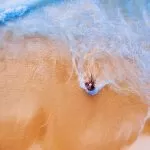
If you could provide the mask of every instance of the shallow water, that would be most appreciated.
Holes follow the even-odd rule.
[[[85,63],[85,55],[88,53],[92,53],[91,58],[88,58],[88,64],[92,63],[93,60],[101,59],[104,55],[120,57],[136,64],[139,74],[130,72],[129,77],[122,77],[122,72],[118,70],[115,77],[110,77],[108,69],[105,66],[106,82],[111,80],[114,84],[118,84],[116,78],[120,81],[125,81],[129,84],[131,83],[124,78],[127,78],[137,84],[139,83],[140,91],[144,95],[149,99],[150,92],[148,87],[150,74],[150,53],[149,49],[150,45],[150,31],[149,2],[145,1],[122,1],[116,0],[112,1],[88,0],[65,1],[59,0],[53,1],[43,0],[45,1],[37,0],[24,1],[26,0],[11,2],[11,3],[7,0],[1,3],[0,19],[1,25],[0,29],[1,35],[0,34],[1,42],[1,47],[3,47],[3,39],[6,32],[13,32],[14,36],[20,37],[27,36],[33,36],[38,35],[47,37],[52,40],[60,41],[67,45],[69,51],[72,55],[73,60],[77,60],[75,66],[79,79],[79,84],[83,84],[85,77],[83,67]],[[96,77],[98,88],[104,81],[100,81],[100,77]],[[133,79],[131,78],[138,79],[138,81]],[[130,88],[135,89],[135,86]]]

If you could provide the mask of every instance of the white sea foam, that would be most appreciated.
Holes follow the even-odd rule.
[[[72,54],[73,58],[78,59],[78,64],[76,64],[76,67],[79,78],[79,82],[82,82],[83,77],[83,73],[82,66],[84,63],[84,55],[95,48],[95,52],[93,52],[93,59],[101,58],[104,54],[110,56],[116,55],[124,59],[128,59],[135,64],[140,71],[139,75],[131,70],[128,71],[128,80],[129,85],[136,84],[138,83],[140,85],[140,89],[146,96],[149,100],[150,94],[150,90],[148,85],[150,85],[150,41],[150,20],[148,8],[149,4],[145,5],[145,1],[140,1],[134,0],[131,5],[128,1],[121,2],[117,0],[113,1],[109,0],[79,0],[73,1],[69,1],[63,1],[62,3],[54,5],[50,5],[50,4],[35,11],[23,18],[12,22],[8,22],[7,25],[1,27],[0,31],[1,33],[1,39],[3,34],[7,31],[13,31],[17,36],[28,35],[33,35],[37,34],[45,36],[52,39],[64,41],[68,46]],[[112,80],[115,84],[115,79],[117,78],[121,80],[127,78],[127,76],[122,75],[125,73],[123,69],[119,70],[121,66],[115,62],[114,65],[118,66],[114,72],[115,75],[108,75],[109,71],[105,67],[105,74],[107,74],[107,80]],[[2,9],[7,9],[11,5],[15,6],[15,2],[19,8],[19,2],[25,3],[25,0],[20,1],[16,0],[9,4],[8,0],[4,3],[0,2],[0,6],[3,5]],[[31,0],[29,4],[35,1]]]

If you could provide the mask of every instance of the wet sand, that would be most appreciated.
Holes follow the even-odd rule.
[[[0,150],[80,150],[119,150],[125,146],[130,145],[135,141],[138,135],[143,129],[144,122],[147,115],[147,105],[143,103],[143,99],[135,94],[126,94],[118,93],[108,86],[102,89],[100,93],[94,96],[89,95],[79,87],[78,79],[72,65],[70,54],[67,53],[64,46],[57,44],[58,47],[52,45],[54,44],[44,39],[35,38],[31,39],[27,38],[19,45],[13,46],[14,50],[19,49],[17,54],[13,52],[13,49],[8,46],[1,50],[0,69],[0,98]],[[150,126],[148,122],[142,134],[149,133]],[[27,43],[35,39],[34,45]],[[10,39],[8,37],[8,43]]]

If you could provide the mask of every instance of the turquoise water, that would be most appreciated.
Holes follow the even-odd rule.
[[[58,5],[64,3],[71,3],[76,0],[27,0],[16,0],[12,2],[9,0],[7,0],[3,2],[0,2],[0,24],[4,24],[9,21],[14,21],[14,20],[27,15],[31,12],[35,11],[47,5],[58,4]],[[101,6],[107,11],[105,12],[112,15],[118,11],[119,11],[126,16],[131,17],[135,19],[142,19],[144,13],[149,13],[150,11],[150,1],[148,0],[106,0],[93,0],[94,3],[98,5],[96,6]],[[79,1],[86,3],[86,1],[82,0]]]
[[[126,57],[136,62],[141,71],[141,75],[139,77],[140,83],[141,81],[141,86],[146,93],[150,94],[150,89],[144,89],[145,84],[149,83],[150,75],[150,7],[150,1],[146,0],[55,0],[15,0],[12,2],[8,0],[1,2],[2,0],[0,2],[0,27],[1,37],[7,30],[12,31],[18,36],[39,34],[46,37],[58,40],[62,40],[69,46],[72,53],[74,56],[80,50],[86,52],[92,49],[99,49],[99,50],[95,57],[101,56],[104,52],[111,55],[116,54],[122,57]],[[80,41],[80,44],[77,42]],[[82,54],[81,59],[82,61]]]
[[[11,2],[7,0],[1,4],[0,7],[0,25],[5,25],[10,21],[14,21],[19,18],[22,18],[28,15],[34,11],[36,11],[36,10],[41,8],[49,4],[56,4],[56,3],[61,2],[61,0],[57,0],[58,1],[56,2],[56,0],[31,0],[27,1],[28,0],[15,1]]]

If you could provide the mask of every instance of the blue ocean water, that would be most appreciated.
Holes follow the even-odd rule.
[[[19,0],[21,1],[16,0],[12,2],[9,0],[5,0],[7,1],[0,2],[0,24],[4,24],[9,21],[12,21],[18,18],[23,17],[27,15],[31,12],[35,11],[47,5],[58,4],[62,4],[62,2],[66,3],[66,2],[70,3],[76,0],[28,0],[30,1],[24,0]],[[103,9],[104,7],[106,9],[108,13],[113,14],[111,13],[115,11],[113,10],[118,10],[120,9],[126,16],[135,18],[142,19],[144,11],[145,12],[150,13],[150,1],[148,0],[107,0],[92,0],[99,5],[103,5]],[[87,2],[83,0],[84,4],[85,3]]]
[[[13,21],[17,19],[25,16],[34,11],[36,11],[36,9],[39,9],[49,4],[55,4],[59,2],[61,2],[61,0],[34,0],[30,1],[22,1],[24,2],[18,1],[14,1],[13,3],[8,1],[2,2],[0,9],[0,25],[4,25],[9,21]]]

